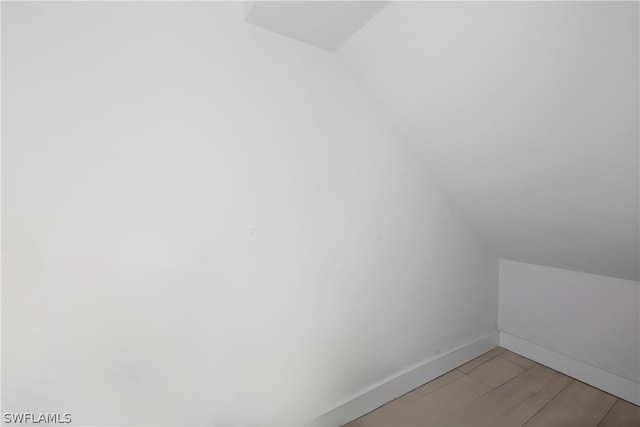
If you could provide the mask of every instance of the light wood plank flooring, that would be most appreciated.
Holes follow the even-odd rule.
[[[344,427],[457,426],[515,426],[540,427],[640,427],[640,407],[625,401],[502,348],[498,347],[412,391],[349,423]]]

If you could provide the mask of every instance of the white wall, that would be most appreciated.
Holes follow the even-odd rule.
[[[429,178],[417,156],[397,135],[331,54],[242,23],[239,3],[2,3],[3,165],[3,355],[3,411],[71,411],[75,424],[279,424],[311,419],[337,402],[421,360],[460,346],[497,328],[497,259],[477,241]]]
[[[418,146],[434,176],[458,207],[464,210],[493,247],[506,258],[632,280],[640,280],[640,88],[640,3],[627,1],[393,1],[336,51],[411,143]]]
[[[636,383],[640,382],[640,283],[626,280],[512,261],[502,259],[500,263],[500,302],[499,327],[501,331],[528,342]]]

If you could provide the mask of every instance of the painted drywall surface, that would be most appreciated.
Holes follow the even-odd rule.
[[[466,343],[497,328],[497,259],[475,239],[425,173],[420,159],[397,135],[333,55],[243,23],[240,4],[197,3],[3,3],[3,104],[3,323],[3,411],[70,412],[78,425],[289,424],[311,419],[345,398],[420,361]]]
[[[305,1],[301,2],[283,1],[257,1],[247,5],[246,21],[258,26],[309,44],[328,51],[333,51],[368,21],[374,15],[387,5],[388,1]]]
[[[420,150],[438,182],[504,258],[632,280],[640,280],[640,228],[639,63],[640,45],[638,2],[391,2],[337,50],[338,57],[353,71],[399,129]]]
[[[631,281],[500,259],[500,281],[499,324],[500,330],[622,377],[638,382],[640,378],[640,282]]]

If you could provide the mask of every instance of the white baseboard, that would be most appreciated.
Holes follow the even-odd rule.
[[[323,426],[340,426],[361,416],[394,399],[436,378],[486,352],[498,346],[499,338],[499,332],[495,331],[441,355],[428,359],[397,373],[344,400],[310,422],[310,425]]]
[[[526,357],[604,391],[640,406],[640,383],[624,378],[557,352],[546,348],[505,332],[500,331],[500,346]]]

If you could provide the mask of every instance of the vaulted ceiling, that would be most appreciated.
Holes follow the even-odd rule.
[[[335,18],[339,5],[330,1],[331,13],[321,13],[323,2],[298,2],[290,15],[285,2],[273,2],[278,13],[269,18],[269,2],[261,2],[252,22],[301,41],[332,40],[326,43],[310,43],[337,54],[393,122],[400,136],[417,147],[434,177],[501,257],[522,261],[639,281],[639,192],[639,3],[633,2],[392,2],[381,7],[380,3],[345,2],[338,24]],[[292,25],[305,19],[318,25]]]

